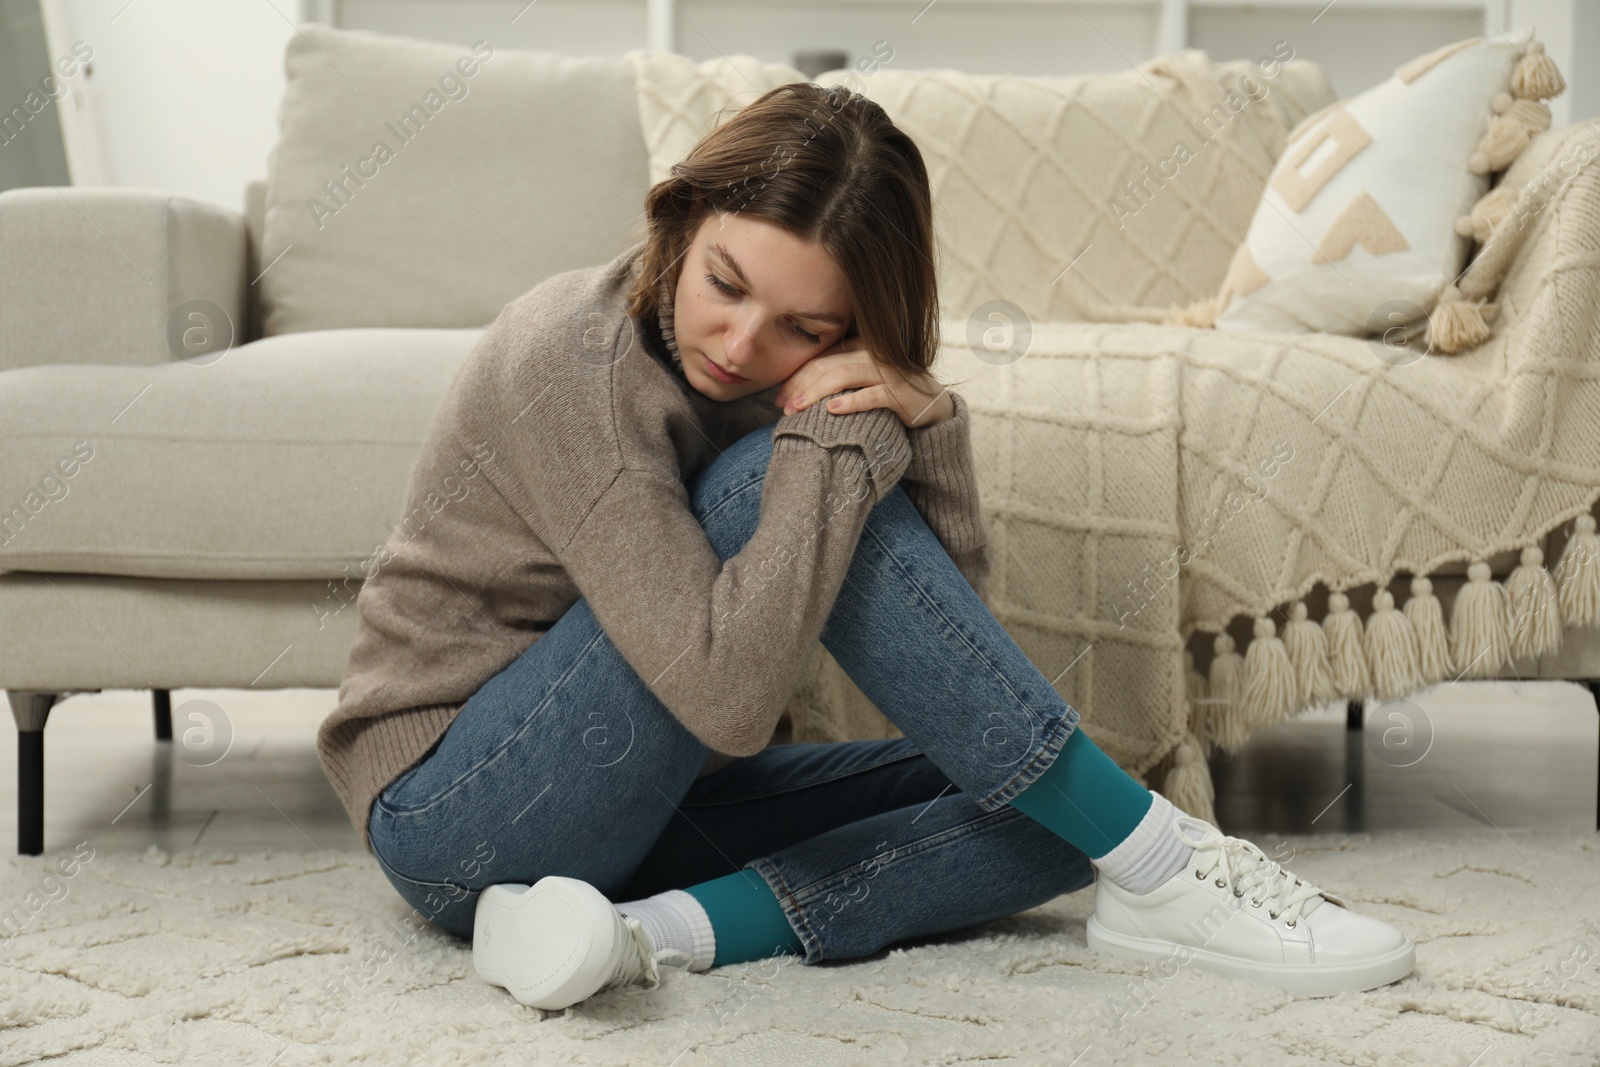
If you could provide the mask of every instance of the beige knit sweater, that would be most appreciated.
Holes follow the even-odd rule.
[[[624,298],[640,266],[641,241],[605,265],[556,274],[506,305],[470,353],[442,400],[410,476],[405,513],[356,598],[360,621],[335,708],[318,729],[320,762],[367,849],[370,804],[389,783],[433,750],[469,697],[526,650],[583,595],[624,659],[679,721],[713,751],[700,775],[766,747],[832,608],[870,509],[900,483],[980,597],[988,592],[988,540],[979,509],[965,400],[957,393],[954,418],[910,431],[886,408],[835,415],[819,403],[787,416],[773,405],[778,386],[734,401],[712,401],[685,378],[672,331],[671,290],[661,282],[662,312],[651,321],[627,315]],[[757,529],[738,555],[719,560],[689,506],[687,483],[739,437],[776,421]]]

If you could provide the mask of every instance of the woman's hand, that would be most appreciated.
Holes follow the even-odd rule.
[[[783,384],[774,400],[787,414],[827,400],[829,412],[840,413],[883,407],[894,412],[906,428],[920,428],[943,422],[955,415],[954,398],[929,373],[912,376],[874,360],[859,338],[852,337],[840,341],[806,363]]]

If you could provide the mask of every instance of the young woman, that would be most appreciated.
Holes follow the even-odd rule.
[[[605,266],[555,275],[505,307],[456,376],[411,477],[412,509],[429,513],[416,536],[395,539],[359,596],[362,623],[337,708],[319,736],[325,766],[392,885],[432,924],[472,941],[476,973],[531,1007],[560,1010],[610,986],[659,983],[662,963],[697,970],[762,958],[845,959],[1010,915],[1095,883],[1090,945],[1139,960],[1185,959],[1202,968],[1315,996],[1376,987],[1411,973],[1415,947],[1397,928],[1363,915],[1135,781],[1094,745],[1069,707],[985,607],[989,553],[979,513],[965,401],[929,374],[938,344],[930,189],[921,153],[874,102],[848,90],[799,83],[770,90],[707,135],[646,199],[647,237]],[[818,639],[905,738],[766,745]]]

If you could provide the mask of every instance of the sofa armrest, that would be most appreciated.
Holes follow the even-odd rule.
[[[244,326],[247,256],[246,220],[239,213],[158,190],[114,187],[37,187],[0,191],[0,371],[43,364],[151,365],[218,352],[237,343]]]

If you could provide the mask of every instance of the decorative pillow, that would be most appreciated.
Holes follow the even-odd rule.
[[[1281,47],[1259,61],[1213,62],[1203,50],[1189,49],[1151,59],[1135,70],[1068,76],[980,74],[942,68],[899,70],[888,64],[865,76],[846,68],[817,75],[819,85],[847,84],[875,100],[917,144],[926,161],[935,206],[941,317],[972,322],[973,310],[1002,299],[1035,321],[1159,319],[1172,303],[1193,301],[1213,293],[1229,256],[1246,232],[1261,188],[1295,123],[1338,97],[1321,68]]]
[[[649,160],[649,182],[651,186],[670,177],[670,167],[684,158],[702,137],[765,92],[780,85],[808,80],[805,74],[785,64],[764,62],[745,54],[726,55],[698,62],[677,53],[635,48],[624,53],[635,81],[640,125]]]
[[[1560,93],[1565,83],[1528,26],[1492,42],[1476,37],[1448,45],[1401,65],[1390,79],[1357,96],[1332,103],[1298,124],[1278,158],[1243,243],[1236,250],[1218,296],[1179,311],[1169,321],[1229,330],[1316,331],[1358,336],[1400,328],[1414,334],[1426,328],[1430,346],[1451,353],[1490,336],[1484,319],[1495,307],[1465,300],[1453,283],[1462,274],[1475,236],[1485,241],[1495,222],[1506,215],[1512,192],[1488,192],[1492,173],[1507,168],[1531,137],[1549,125],[1549,110],[1537,100]]]

